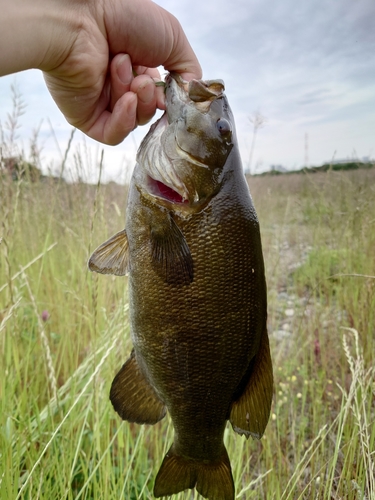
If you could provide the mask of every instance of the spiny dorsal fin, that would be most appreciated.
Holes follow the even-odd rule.
[[[127,360],[113,380],[110,392],[110,399],[116,411],[123,420],[140,424],[154,424],[163,418],[167,412],[164,403],[160,400],[152,387],[146,379],[140,369],[133,350],[129,359]]]
[[[169,217],[161,223],[152,226],[151,233],[151,240],[152,256],[153,262],[156,267],[161,273],[167,283],[182,284],[190,284],[193,280],[193,262],[189,247],[184,236],[172,218]]]
[[[230,421],[235,431],[240,434],[244,434],[248,438],[250,435],[255,438],[260,439],[264,432],[269,418],[273,393],[273,378],[268,335],[267,330],[264,330],[261,339],[259,350],[255,357],[251,363],[251,371],[245,387],[238,399],[232,403],[230,415]]]
[[[94,251],[89,260],[88,265],[89,269],[92,271],[104,274],[112,274],[120,276],[127,274],[129,267],[129,256],[128,241],[125,229],[112,236],[109,240],[108,240],[102,244]]]

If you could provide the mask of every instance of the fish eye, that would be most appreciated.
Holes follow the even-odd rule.
[[[225,136],[231,133],[231,128],[230,124],[227,119],[221,118],[217,121],[216,125],[219,132],[222,136]]]

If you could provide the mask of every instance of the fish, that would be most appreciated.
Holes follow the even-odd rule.
[[[176,73],[169,73],[165,81],[166,112],[150,129],[138,150],[127,203],[125,228],[97,248],[89,260],[89,270],[105,274],[128,275],[130,326],[133,348],[129,358],[114,378],[110,392],[110,399],[115,410],[124,421],[153,425],[169,413],[174,429],[174,438],[156,476],[153,493],[156,498],[195,488],[201,496],[210,500],[234,500],[235,490],[230,461],[223,439],[228,420],[237,434],[260,439],[269,419],[273,393],[273,372],[267,328],[267,292],[259,223],[242,167],[233,116],[222,80],[193,80],[188,82]]]

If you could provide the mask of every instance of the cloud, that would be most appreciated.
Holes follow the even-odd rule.
[[[375,153],[375,31],[373,27],[375,16],[375,2],[371,0],[320,0],[304,2],[267,0],[209,0],[203,2],[196,0],[156,0],[159,4],[171,12],[179,19],[202,65],[205,78],[222,78],[225,82],[227,95],[235,116],[239,142],[244,162],[248,159],[252,128],[248,118],[257,109],[268,118],[266,126],[259,131],[253,160],[268,168],[272,164],[282,164],[288,167],[302,166],[304,161],[304,139],[307,132],[311,145],[311,164],[329,160],[336,149],[338,157],[351,156],[354,148],[360,157]],[[58,139],[64,149],[69,138],[70,128],[48,94],[40,74],[36,72],[26,72],[18,76],[28,106],[22,119],[25,127],[30,130],[42,121],[41,131],[46,149],[52,150],[54,143],[47,117],[52,122]],[[140,128],[120,146],[105,149],[109,159],[107,170],[117,173],[123,157],[135,156],[136,145],[147,132],[147,126]],[[0,79],[0,120],[4,119],[4,114],[9,107],[10,97],[4,90],[11,80]],[[92,148],[98,147],[88,140]]]

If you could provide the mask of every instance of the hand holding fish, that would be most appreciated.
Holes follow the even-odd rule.
[[[149,0],[88,0],[84,1],[70,0],[36,0],[32,2],[25,0],[0,0],[1,13],[0,26],[0,76],[36,67],[43,71],[49,91],[68,122],[96,140],[113,145],[118,144],[139,124],[147,123],[153,116],[157,108],[165,109],[163,89],[154,84],[161,77],[156,67],[162,65],[169,71],[179,72],[186,80],[201,76],[201,68],[191,47],[177,19],[169,13]]]

